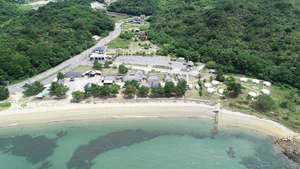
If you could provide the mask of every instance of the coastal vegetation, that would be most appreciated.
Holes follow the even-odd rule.
[[[105,97],[114,96],[119,93],[120,88],[119,86],[115,84],[111,85],[105,85],[101,86],[97,84],[89,84],[91,85],[87,85],[84,87],[84,91],[85,97],[84,95],[85,99],[87,97],[93,96],[94,97]]]
[[[43,84],[42,84],[38,81],[35,82],[31,84],[25,84],[23,87],[24,90],[23,93],[25,96],[31,96],[36,95],[43,91],[45,88]]]
[[[77,103],[81,101],[81,100],[85,98],[85,93],[81,91],[75,91],[73,92],[72,93],[72,100],[73,102],[77,102]]]
[[[69,90],[69,88],[63,84],[56,82],[52,82],[50,87],[49,90],[50,95],[55,96],[59,98],[61,98],[65,96],[67,91]]]
[[[140,86],[142,87],[139,87],[138,91],[138,95],[141,97],[147,97],[149,92],[149,88],[145,86]]]
[[[40,10],[31,10],[22,15],[10,18],[9,22],[1,25],[0,34],[0,62],[2,63],[0,66],[0,73],[7,81],[13,81],[27,78],[44,71],[79,53],[83,50],[93,45],[92,35],[105,36],[109,33],[108,32],[114,29],[114,24],[110,17],[104,12],[100,10],[92,10],[88,1],[67,0],[54,3],[50,3],[38,9]]]
[[[272,98],[270,96],[266,95],[262,95],[258,96],[257,100],[253,103],[253,107],[258,111],[263,112],[267,112],[271,111],[274,106],[274,102]]]

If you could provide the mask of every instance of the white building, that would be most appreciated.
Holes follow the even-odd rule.
[[[258,96],[257,93],[253,92],[250,92],[247,94],[253,98],[257,97]]]
[[[215,89],[211,88],[209,88],[208,87],[207,92],[211,94],[215,92]]]
[[[195,87],[198,91],[200,88],[199,84],[196,84]]]
[[[193,89],[193,85],[191,84],[188,85],[189,90],[192,90]]]
[[[270,90],[266,89],[262,89],[261,92],[262,93],[266,95],[269,95],[270,94]]]
[[[272,86],[271,85],[271,83],[267,81],[264,81],[263,84],[268,87]]]
[[[96,1],[94,2],[93,2],[90,4],[92,9],[101,9],[102,8],[102,4]]]
[[[243,82],[248,82],[248,79],[246,78],[242,78],[244,77],[240,78],[240,81]]]
[[[216,86],[220,84],[220,82],[216,80],[213,80],[212,83],[212,85]]]
[[[251,81],[255,84],[259,84],[261,82],[257,79],[254,79]]]
[[[212,86],[212,84],[207,82],[205,84],[204,82],[204,86],[207,88],[213,87]]]
[[[93,35],[95,36],[92,36],[92,39],[95,41],[99,41],[101,37],[97,35]]]
[[[218,88],[218,93],[221,94],[225,93],[224,92],[224,89],[220,88],[219,90]]]

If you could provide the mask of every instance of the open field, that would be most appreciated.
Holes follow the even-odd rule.
[[[0,103],[0,111],[5,110],[9,108],[10,108],[11,104],[10,102],[4,102]]]
[[[117,48],[128,49],[130,44],[130,41],[128,40],[122,39],[119,37],[109,43],[108,46],[108,48]]]
[[[108,12],[108,15],[112,17],[115,22],[118,22],[122,20],[130,18],[129,17],[129,16],[125,14],[117,13]]]

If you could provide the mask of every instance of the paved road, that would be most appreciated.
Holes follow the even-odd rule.
[[[33,83],[33,82],[42,80],[42,83],[45,85],[49,84],[52,80],[56,78],[56,74],[59,70],[60,71],[64,73],[68,72],[74,68],[80,65],[84,65],[88,64],[88,55],[92,52],[94,48],[106,45],[107,44],[111,41],[119,36],[121,32],[121,26],[123,23],[117,23],[113,32],[109,32],[111,33],[106,37],[101,40],[96,44],[92,47],[75,56],[48,70],[33,77],[19,83],[12,85],[11,84],[8,88],[10,92],[10,93],[14,93],[21,92],[23,91],[22,86],[23,86],[27,83]]]

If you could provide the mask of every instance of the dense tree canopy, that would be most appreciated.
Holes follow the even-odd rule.
[[[151,24],[148,32],[148,38],[163,47],[159,54],[170,54],[196,61],[200,61],[204,62],[215,61],[215,67],[221,69],[225,72],[240,73],[275,82],[286,83],[296,87],[300,88],[300,10],[288,1],[282,0],[254,0],[250,1],[244,0],[214,0],[210,1],[190,0],[171,0],[167,1],[162,1],[160,6],[149,20]]]
[[[18,9],[17,5],[10,2],[4,1],[6,0],[0,0],[0,25],[4,22],[9,20],[11,18],[16,16],[20,14],[20,10],[19,12]]]
[[[160,0],[122,0],[118,0],[110,5],[108,8],[109,11],[117,12],[121,13],[125,13],[133,15],[139,15],[143,14],[147,15],[151,15],[157,6],[159,1]]]
[[[104,11],[91,9],[88,1],[67,0],[55,3],[50,3],[40,8],[37,11],[33,10],[28,11],[27,13],[11,19],[9,23],[3,24],[0,30],[0,73],[5,79],[10,81],[29,77],[46,70],[79,53],[93,44],[92,35],[96,34],[100,36],[106,36],[114,27],[114,23]]]

